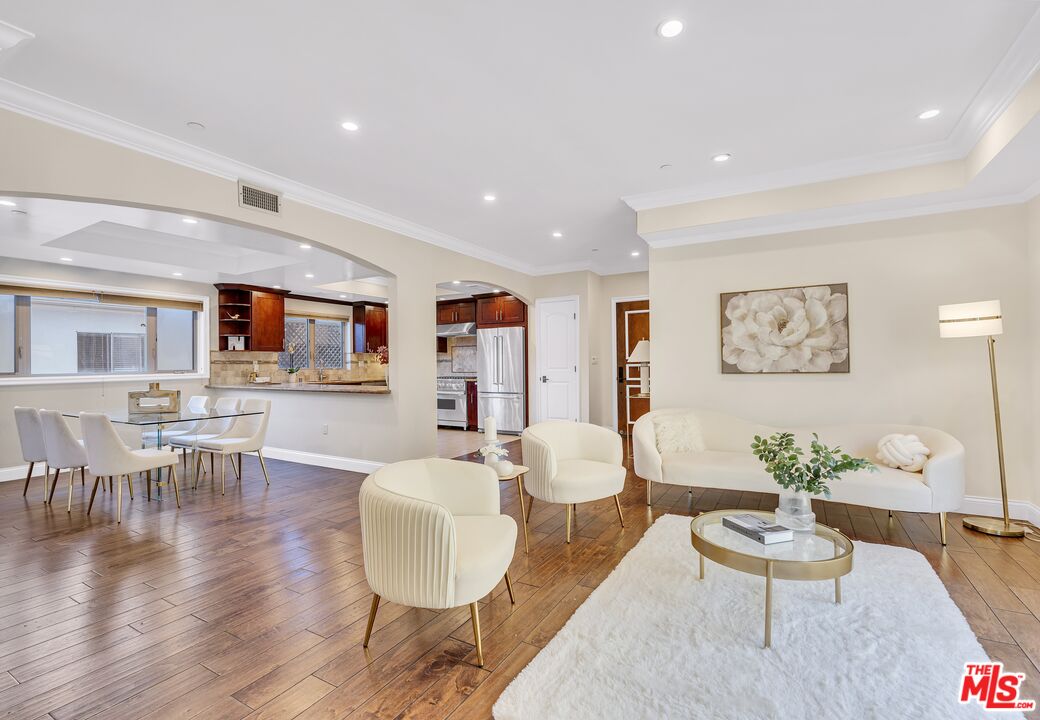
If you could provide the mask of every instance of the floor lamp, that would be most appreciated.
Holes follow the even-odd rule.
[[[995,336],[1003,333],[1000,300],[977,302],[939,306],[939,320],[940,338],[957,338],[987,336],[987,340],[996,431],[1003,518],[977,517],[967,517],[963,519],[964,526],[977,531],[992,535],[1008,537],[1023,537],[1026,528],[1010,521],[1009,515],[1002,433],[994,348]]]

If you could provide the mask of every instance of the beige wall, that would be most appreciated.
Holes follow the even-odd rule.
[[[1033,472],[1040,467],[1040,195],[1026,205],[1027,260],[1026,264],[1028,290],[1030,341],[1030,378],[1031,386],[1029,394],[1031,411],[1028,442],[1032,452],[1031,459]],[[1040,502],[1040,487],[1034,480],[1033,487],[1034,501]]]
[[[1040,275],[1027,268],[1027,208],[1015,206],[652,251],[650,261],[650,290],[652,306],[652,406],[693,406],[721,410],[782,427],[860,421],[920,424],[946,429],[964,443],[967,453],[967,494],[992,497],[999,495],[993,420],[985,339],[940,340],[937,329],[937,305],[998,298],[1003,304],[1006,331],[997,344],[1010,498],[1039,501],[1033,479],[1033,363],[1029,288]],[[719,293],[780,287],[844,282],[849,284],[851,373],[842,375],[721,375],[719,354]],[[1035,223],[1030,242],[1040,245]],[[1040,217],[1034,202],[1032,218]]]

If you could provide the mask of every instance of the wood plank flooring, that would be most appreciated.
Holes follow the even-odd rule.
[[[573,544],[563,543],[564,507],[535,502],[531,522],[531,554],[525,555],[521,538],[511,569],[518,605],[510,606],[502,583],[481,607],[486,668],[476,668],[467,608],[437,612],[383,603],[368,652],[360,648],[371,597],[364,576],[357,499],[360,474],[269,461],[273,484],[267,488],[254,458],[246,460],[244,482],[230,480],[226,497],[206,476],[197,491],[185,490],[180,511],[169,496],[161,503],[146,501],[141,487],[132,503],[124,491],[123,525],[115,525],[113,494],[99,491],[91,517],[84,516],[90,486],[74,485],[73,512],[65,513],[66,485],[59,485],[52,507],[42,504],[42,481],[34,480],[24,500],[21,482],[0,483],[0,718],[79,720],[226,718],[487,718],[500,692],[562,626],[657,517],[667,512],[688,515],[718,508],[774,508],[774,495],[657,486],[653,510],[645,508],[645,485],[631,475],[622,499],[627,527],[620,528],[612,501],[580,505]],[[967,531],[951,516],[949,548],[940,547],[936,516],[886,512],[832,503],[817,503],[818,516],[855,538],[916,548],[928,558],[991,656],[1028,675],[1026,697],[1040,698],[1040,543],[993,538]],[[515,484],[502,483],[502,510],[520,519]],[[519,442],[511,443],[512,460],[520,461]]]

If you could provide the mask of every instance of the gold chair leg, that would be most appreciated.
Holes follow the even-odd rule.
[[[28,468],[24,486],[23,491],[23,497],[26,496],[35,463],[30,461]]]
[[[58,482],[60,478],[61,469],[59,468],[55,470],[55,474],[52,482],[51,482],[49,494],[46,500],[47,504],[52,504],[53,498],[54,493]]]
[[[477,602],[470,603],[472,625],[474,634],[477,657],[477,664],[480,668],[484,666],[484,662],[482,650],[482,644],[479,617],[479,612]]]
[[[943,546],[947,546],[947,514],[948,513],[944,512],[939,513],[940,527],[940,539]]]
[[[622,528],[625,527],[623,518],[622,511],[618,495],[614,494],[614,498],[619,518]]]
[[[75,469],[70,467],[69,472],[68,494],[67,505],[67,512],[71,514],[72,498],[73,491],[74,485],[74,481]]]
[[[131,501],[134,499],[133,480],[132,474],[127,474],[128,487]]]
[[[511,604],[516,604],[512,586],[510,578],[508,572],[506,572],[504,578],[505,576],[505,582],[508,594],[510,598]]]
[[[534,496],[531,494],[527,508],[527,513],[525,523],[529,524],[530,519],[533,508]]]
[[[44,491],[43,498],[45,505],[49,502],[48,498],[49,494],[50,476],[50,469],[49,464],[45,463],[44,486]]]
[[[230,456],[230,459],[232,466],[237,478],[241,481],[241,472],[239,466],[236,462],[235,454],[232,453]]]
[[[270,481],[264,458],[263,459],[262,451],[258,449],[257,453],[261,466],[265,479],[266,484],[270,486]]]
[[[117,524],[121,524],[121,509],[122,487],[122,482],[123,476],[118,477],[117,490]],[[127,478],[129,482],[130,475],[126,475]]]
[[[194,466],[193,490],[197,489],[201,475],[204,469],[203,456],[201,451],[192,451],[195,457]]]
[[[169,466],[168,472],[170,481],[173,485],[175,493],[176,504],[179,509],[181,506],[180,502],[179,487],[177,479],[177,466],[175,462],[173,465]]]
[[[89,516],[93,505],[99,484],[102,482],[102,478],[100,476],[95,478],[92,491],[90,497],[86,514]]]
[[[647,480],[647,495],[646,502],[647,506],[652,506],[652,481]]]
[[[372,602],[363,644],[364,649],[368,647],[376,616],[380,601],[380,596],[377,594],[373,594]]]
[[[221,487],[222,497],[225,493],[225,455],[221,454],[220,474],[221,480]],[[212,460],[212,452],[211,454],[211,462]]]
[[[566,542],[569,544],[571,541],[571,526],[573,510],[573,504],[567,504],[566,517]]]

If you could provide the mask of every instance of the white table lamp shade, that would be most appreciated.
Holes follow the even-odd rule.
[[[939,330],[941,338],[956,338],[1001,335],[1003,330],[1000,300],[943,305],[939,307]]]
[[[629,363],[650,363],[650,341],[643,339],[638,342],[634,348],[628,359]]]

